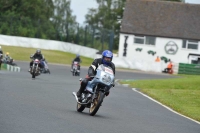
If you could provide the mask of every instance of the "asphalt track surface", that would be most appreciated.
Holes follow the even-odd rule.
[[[0,133],[200,133],[200,125],[192,121],[174,113],[134,91],[130,88],[119,85],[112,89],[110,95],[104,99],[104,102],[95,116],[89,116],[87,107],[82,113],[76,112],[76,101],[72,94],[73,91],[77,91],[79,87],[79,78],[85,76],[88,70],[82,67],[81,76],[79,77],[72,77],[69,66],[61,65],[49,65],[52,74],[43,74],[39,76],[34,80],[32,80],[31,75],[27,72],[28,68],[28,62],[16,62],[22,68],[20,73],[16,72],[0,71]],[[171,76],[159,74],[134,72],[122,72],[116,71],[116,79],[132,79],[136,80],[147,79],[171,78]]]

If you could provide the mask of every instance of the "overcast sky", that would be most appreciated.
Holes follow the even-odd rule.
[[[71,0],[71,8],[73,11],[73,13],[71,14],[76,15],[77,18],[76,19],[78,23],[83,24],[85,20],[85,16],[88,12],[88,8],[97,8],[98,6],[96,2],[96,0]],[[193,3],[200,4],[200,0],[185,0],[186,3]]]
[[[73,10],[72,14],[75,15],[76,15],[77,18],[76,19],[78,23],[83,24],[85,20],[85,16],[88,12],[88,8],[97,8],[98,6],[96,2],[96,0],[71,0],[71,9]]]

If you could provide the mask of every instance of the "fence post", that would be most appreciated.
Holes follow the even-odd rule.
[[[78,27],[77,25],[77,31],[76,40],[76,44],[79,44],[79,23],[77,23]]]
[[[66,42],[70,41],[69,40],[69,36],[68,25],[68,21],[66,24],[66,34],[67,34],[66,38]]]
[[[94,39],[95,29],[96,28],[92,27],[93,30],[92,35],[92,49],[94,46]]]
[[[12,23],[13,17],[10,17],[10,35],[12,35]]]
[[[87,40],[87,26],[86,24],[85,31],[85,35],[84,42],[84,46],[86,46]]]
[[[110,36],[109,46],[109,50],[112,51],[113,49],[113,43],[114,37],[114,33],[115,32],[111,31]]]

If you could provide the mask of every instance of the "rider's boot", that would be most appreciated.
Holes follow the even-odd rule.
[[[31,66],[28,71],[29,73],[31,70]]]
[[[82,93],[83,93],[85,87],[82,85],[81,84],[80,88],[77,93],[77,97],[80,98]]]

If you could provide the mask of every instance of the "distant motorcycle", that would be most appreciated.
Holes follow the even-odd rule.
[[[102,104],[103,101],[106,95],[110,93],[109,92],[110,88],[114,86],[114,81],[115,77],[112,68],[111,68],[107,66],[102,64],[97,68],[97,72],[93,79],[90,81],[88,83],[84,91],[81,95],[80,99],[79,100],[77,96],[75,91],[74,93],[73,91],[73,95],[75,96],[77,103],[77,110],[78,112],[82,112],[85,108],[89,108],[89,113],[92,117],[93,116],[95,115]],[[82,81],[82,79],[79,80]]]
[[[33,65],[31,66],[30,73],[31,74],[33,79],[36,77],[34,76],[39,76],[40,74],[40,66],[39,68],[40,61],[38,59],[34,59],[33,61]]]
[[[9,59],[3,59],[3,63],[13,66],[17,66],[17,65],[14,61],[14,59],[10,57]]]
[[[0,69],[1,71],[1,67],[3,56],[3,54],[0,54]]]
[[[72,67],[72,75],[75,76],[80,76],[80,66],[79,62],[74,61]]]
[[[50,75],[50,71],[49,68],[47,64],[47,62],[44,58],[41,62],[41,63],[43,66],[42,70],[41,68],[41,73],[49,73]]]

